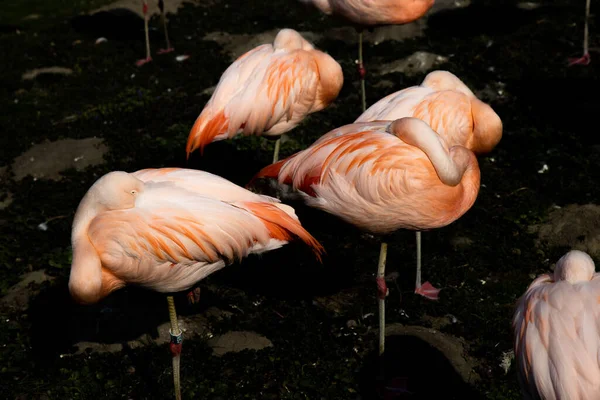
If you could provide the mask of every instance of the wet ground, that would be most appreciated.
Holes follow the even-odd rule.
[[[328,251],[322,265],[303,246],[295,244],[227,268],[201,282],[201,302],[191,306],[183,293],[175,299],[186,331],[182,359],[183,396],[187,399],[373,399],[382,369],[387,383],[395,379],[411,393],[400,398],[426,399],[445,398],[519,399],[517,380],[508,352],[513,348],[510,322],[515,302],[536,275],[548,271],[567,249],[580,247],[599,260],[599,185],[600,139],[596,131],[600,62],[593,51],[591,65],[567,67],[567,58],[581,55],[585,1],[543,1],[532,3],[501,1],[440,1],[427,18],[401,28],[377,30],[370,35],[365,50],[368,104],[394,91],[419,83],[430,69],[446,69],[458,75],[479,97],[492,105],[504,122],[504,138],[492,153],[479,159],[483,183],[475,206],[453,225],[423,234],[423,277],[443,289],[437,303],[414,295],[415,233],[398,231],[389,242],[388,350],[383,364],[377,361],[377,307],[374,277],[380,242],[325,214],[295,204],[302,222]],[[187,133],[233,56],[272,38],[277,29],[290,27],[300,31],[339,61],[345,74],[345,85],[333,106],[306,119],[280,148],[283,157],[305,147],[328,130],[352,121],[360,114],[353,28],[293,1],[219,0],[186,3],[169,17],[169,31],[176,53],[154,56],[154,61],[138,69],[134,62],[144,56],[142,21],[132,10],[86,16],[86,12],[109,4],[105,1],[9,3],[0,10],[0,80],[0,281],[2,317],[0,324],[0,374],[6,399],[172,398],[170,355],[165,344],[168,317],[165,296],[136,288],[118,291],[97,306],[82,307],[72,304],[66,288],[70,264],[70,226],[76,206],[87,189],[101,175],[112,170],[133,171],[145,167],[185,166],[214,172],[242,185],[270,160],[274,142],[248,137],[212,144],[186,162],[184,149]],[[164,44],[158,17],[151,19],[153,52]],[[591,48],[598,44],[596,17],[590,18]],[[176,61],[176,55],[189,54],[188,60]]]

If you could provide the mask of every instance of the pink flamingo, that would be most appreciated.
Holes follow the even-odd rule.
[[[298,190],[308,205],[326,211],[368,232],[379,234],[388,234],[402,228],[416,230],[432,229],[448,225],[463,215],[475,202],[479,190],[480,172],[475,155],[467,148],[457,145],[449,147],[445,139],[432,130],[426,123],[416,118],[402,118],[392,122],[386,121],[355,123],[338,128],[326,134],[306,149],[261,170],[252,180],[263,177],[278,178],[279,183],[288,184]],[[380,355],[384,352],[385,324],[385,299],[387,292],[384,275],[387,251],[387,243],[382,240],[377,277],[379,296]],[[435,299],[438,292],[425,293]],[[423,287],[427,290],[431,284],[425,283]]]
[[[363,63],[363,52],[362,48],[363,34],[364,27],[380,25],[405,24],[416,20],[423,16],[434,4],[434,0],[299,0],[304,3],[311,3],[324,13],[328,15],[334,14],[338,15],[356,25],[359,33],[358,48],[358,69],[361,82],[362,110],[365,111],[366,107],[366,95],[365,82],[366,70]]]
[[[458,77],[447,71],[433,71],[427,75],[421,85],[407,88],[391,94],[369,107],[355,122],[365,122],[383,120],[393,120],[405,117],[415,117],[425,122],[435,131],[444,138],[449,146],[460,145],[472,150],[476,155],[490,152],[499,142],[502,136],[502,123],[500,118],[489,105],[479,100],[473,93]],[[421,232],[417,230],[416,235],[417,263],[416,286],[416,293],[426,295],[436,292],[432,286],[425,289],[421,287]]]
[[[277,199],[255,194],[220,177],[202,171],[174,168],[140,170],[132,174],[119,171],[106,174],[93,184],[81,201],[74,217],[72,236],[73,257],[69,282],[70,293],[77,302],[84,304],[95,303],[126,284],[137,284],[165,294],[185,290],[216,271],[253,253],[261,253],[281,247],[296,236],[312,248],[319,258],[323,248],[301,225],[292,207],[281,204]],[[178,326],[172,295],[168,297],[171,326],[171,344],[176,398],[180,399],[179,365],[181,349],[182,333]]]
[[[590,12],[590,0],[586,0],[586,7],[584,27],[583,57],[577,58],[573,58],[569,60],[569,66],[576,65],[588,65],[591,61],[589,53],[588,24]]]
[[[203,151],[204,146],[212,142],[231,138],[241,133],[245,135],[261,135],[278,137],[296,127],[307,115],[324,109],[336,98],[343,84],[343,75],[341,67],[332,57],[316,49],[297,32],[291,29],[283,29],[277,35],[273,44],[265,44],[257,47],[240,56],[223,74],[213,94],[197,119],[189,135],[186,148],[187,156],[198,147]],[[278,160],[280,139],[276,139],[273,163]]]
[[[141,66],[147,63],[152,61],[150,46],[148,24],[148,7],[147,0],[142,0],[142,7],[144,19],[145,36],[146,52],[146,58],[138,60],[136,63],[137,66]],[[161,54],[168,53],[174,51],[174,48],[172,48],[169,40],[166,20],[166,16],[164,10],[164,4],[163,0],[158,0],[158,6],[160,10],[163,27],[167,48],[158,50],[156,54]]]
[[[600,310],[598,306],[600,291],[600,274],[595,272],[595,264],[589,255],[581,251],[573,250],[564,255],[556,264],[554,273],[543,274],[534,280],[519,301],[514,315],[513,326],[515,337],[514,349],[519,381],[525,398],[552,400],[564,399],[577,400],[600,398]]]

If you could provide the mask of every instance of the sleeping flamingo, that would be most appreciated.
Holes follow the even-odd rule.
[[[362,110],[364,112],[366,108],[366,95],[365,82],[366,70],[363,63],[363,52],[362,45],[364,28],[381,25],[405,24],[416,20],[423,16],[434,4],[434,0],[300,0],[301,2],[312,4],[324,13],[328,15],[334,14],[338,15],[354,24],[359,32],[358,49],[358,67],[361,84]]]
[[[473,93],[460,79],[450,72],[440,70],[429,73],[420,85],[407,88],[391,94],[378,101],[362,114],[355,122],[365,122],[383,120],[393,120],[405,117],[414,117],[423,120],[435,131],[444,138],[449,146],[458,145],[463,146],[471,150],[476,154],[488,153],[498,144],[502,136],[502,123],[500,118],[489,105],[479,100]],[[420,294],[437,293],[437,289],[430,287],[423,289],[421,285],[421,232],[417,230],[416,235],[417,263],[416,286],[416,293]]]
[[[432,229],[448,225],[463,215],[474,204],[479,190],[480,172],[475,155],[465,147],[458,145],[449,147],[445,139],[432,130],[426,123],[416,118],[402,118],[392,122],[384,121],[356,123],[340,127],[326,134],[306,149],[261,170],[252,180],[263,177],[278,178],[279,183],[288,184],[298,190],[308,205],[335,215],[367,232],[386,235],[402,228],[416,230]],[[379,300],[380,354],[384,352],[385,324],[385,299],[387,292],[385,281],[385,263],[387,252],[387,243],[382,240],[377,277]],[[435,298],[435,292],[429,295]]]
[[[147,63],[152,61],[150,46],[148,24],[148,7],[147,0],[142,0],[142,7],[144,19],[145,36],[146,52],[146,58],[138,60],[136,63],[137,66],[141,66]],[[163,0],[158,0],[158,6],[160,11],[167,48],[158,50],[157,54],[162,54],[171,52],[174,50],[171,46],[168,35],[167,27],[166,18],[164,10],[164,4]]]
[[[556,264],[554,272],[539,276],[533,281],[519,301],[514,315],[513,326],[515,337],[514,353],[517,365],[519,382],[525,398],[550,400],[567,399],[573,400],[600,399],[600,310],[598,306],[600,291],[600,274],[595,272],[595,265],[591,257],[582,251],[572,250],[563,256]]]
[[[186,150],[188,155],[197,148],[203,149],[209,143],[234,137],[240,133],[251,135],[279,136],[297,126],[307,115],[324,109],[336,98],[343,84],[343,75],[341,67],[332,57],[316,49],[297,32],[291,29],[282,29],[277,35],[273,44],[265,44],[257,47],[240,56],[223,74],[213,94],[197,119],[189,135]],[[280,139],[276,139],[273,162],[278,160]]]
[[[128,284],[140,285],[162,293],[172,293],[188,289],[212,273],[253,253],[261,253],[281,247],[296,236],[312,248],[319,258],[323,248],[301,225],[292,207],[282,204],[276,199],[253,193],[222,178],[203,171],[174,168],[140,170],[132,174],[119,171],[106,174],[93,184],[81,201],[74,217],[72,233],[73,260],[70,273],[69,289],[72,296],[78,303],[89,304],[96,303],[112,292]],[[179,365],[182,335],[178,325],[172,296],[168,296],[171,325],[171,344],[176,398],[180,399]]]

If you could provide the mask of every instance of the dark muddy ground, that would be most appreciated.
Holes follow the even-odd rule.
[[[253,137],[215,143],[186,163],[184,149],[188,131],[210,95],[202,91],[216,84],[230,60],[219,44],[201,38],[213,31],[254,34],[285,26],[324,35],[315,43],[343,64],[346,83],[333,107],[309,117],[282,147],[282,157],[294,153],[331,129],[354,120],[360,112],[354,43],[327,38],[327,30],[344,24],[291,1],[220,0],[185,6],[170,18],[170,34],[177,53],[192,55],[186,62],[176,62],[173,55],[155,56],[154,62],[138,69],[134,63],[144,52],[140,20],[125,16],[99,24],[92,20],[72,20],[77,14],[106,1],[14,2],[0,8],[0,80],[0,165],[5,165],[0,201],[12,196],[12,204],[0,211],[0,288],[3,296],[27,271],[42,270],[56,279],[42,284],[26,311],[3,310],[0,333],[0,372],[4,399],[170,398],[172,394],[170,354],[164,344],[128,349],[118,352],[72,354],[76,342],[123,343],[145,333],[156,335],[156,326],[168,320],[164,296],[132,287],[113,294],[97,307],[73,306],[66,289],[70,263],[70,226],[77,203],[96,178],[112,170],[133,171],[145,167],[186,166],[214,172],[242,185],[271,158],[273,143]],[[508,1],[475,2],[470,7],[438,12],[428,18],[425,36],[365,46],[367,69],[426,50],[449,58],[435,68],[451,70],[492,105],[504,122],[504,137],[493,153],[480,159],[483,183],[476,205],[455,224],[423,235],[424,278],[443,290],[438,302],[414,296],[414,232],[397,232],[390,241],[387,272],[398,272],[398,278],[389,282],[387,322],[436,328],[450,337],[465,338],[465,352],[477,362],[472,371],[481,378],[466,385],[447,359],[421,339],[397,335],[389,338],[386,368],[387,377],[405,376],[414,398],[466,398],[468,393],[487,399],[518,399],[519,395],[514,366],[505,373],[500,360],[512,346],[510,322],[515,302],[535,275],[548,271],[567,248],[537,245],[528,227],[546,220],[550,207],[598,202],[600,143],[596,130],[600,63],[593,52],[591,66],[567,67],[566,58],[581,55],[584,1],[541,1],[538,8],[527,11]],[[182,373],[184,398],[229,399],[374,399],[377,335],[375,273],[379,243],[330,216],[297,205],[297,213],[309,231],[324,245],[328,253],[321,266],[303,246],[295,244],[229,267],[202,282],[201,303],[189,306],[183,293],[175,299],[181,316],[199,315],[214,307],[227,312],[224,318],[208,317],[207,332],[197,337],[188,332],[183,346]],[[15,179],[12,160],[43,139],[84,138],[101,137],[110,148],[103,164],[82,170],[66,170],[61,181],[31,178]],[[206,339],[231,330],[255,331],[271,340],[273,347],[214,357]],[[399,72],[382,76],[368,74],[368,104],[394,91],[420,83],[428,70],[412,76]],[[73,69],[71,76],[43,75],[32,81],[20,78],[29,69],[56,65]],[[163,44],[158,17],[152,19],[154,50]],[[596,18],[590,19],[591,47],[597,46]],[[107,36],[109,42],[93,45],[98,36]],[[47,231],[38,229],[38,224],[50,220]]]

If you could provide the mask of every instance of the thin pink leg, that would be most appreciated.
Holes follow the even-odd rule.
[[[143,0],[143,5],[144,25],[145,29],[146,51],[146,57],[145,59],[141,59],[136,62],[136,65],[139,67],[144,65],[147,63],[152,61],[152,59],[150,53],[149,31],[148,30],[148,6],[146,0]]]
[[[167,43],[167,48],[163,49],[159,49],[156,54],[165,54],[174,51],[174,49],[171,45],[169,40],[167,28],[166,17],[164,11],[164,4],[163,0],[159,0],[158,3],[159,8],[161,13],[161,18],[163,23],[163,27],[165,35],[166,45]]]
[[[586,11],[584,29],[584,37],[583,52],[583,56],[579,58],[573,58],[569,59],[569,66],[578,65],[590,65],[591,59],[589,53],[589,42],[588,23],[590,11],[590,0],[586,0]]]

